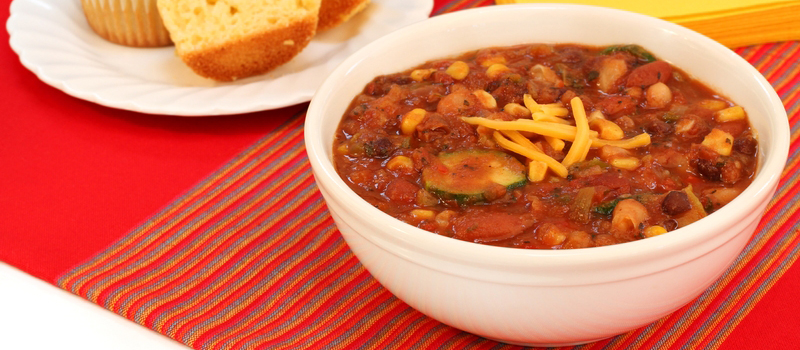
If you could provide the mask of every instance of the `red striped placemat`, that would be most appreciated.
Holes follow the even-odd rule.
[[[302,114],[272,132],[108,249],[59,278],[58,285],[129,319],[197,349],[272,349],[417,348],[458,349],[517,348],[494,342],[448,327],[408,307],[377,283],[350,252],[333,224],[314,182],[302,140]],[[728,335],[796,259],[800,243],[798,231],[798,148],[800,103],[800,41],[743,48],[736,51],[763,72],[784,101],[792,127],[790,158],[777,192],[753,238],[730,270],[696,301],[650,325],[610,339],[577,347],[581,349],[673,348],[717,348]],[[486,3],[481,1],[456,1],[437,9],[441,12]]]

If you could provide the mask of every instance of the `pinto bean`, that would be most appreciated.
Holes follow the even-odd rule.
[[[655,61],[636,68],[628,75],[626,82],[626,87],[636,87],[649,86],[658,82],[666,83],[672,75],[672,68],[667,62],[661,61]]]
[[[532,226],[535,221],[532,215],[528,214],[521,215],[502,212],[480,211],[476,210],[451,220],[454,233],[457,238],[464,240],[476,242],[488,242],[500,240],[512,237],[521,233],[527,228]]]

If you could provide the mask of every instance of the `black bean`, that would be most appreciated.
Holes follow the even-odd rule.
[[[645,129],[648,134],[655,137],[668,135],[672,133],[674,129],[672,125],[660,120],[653,120],[646,125]]]
[[[751,156],[756,154],[758,144],[754,137],[749,136],[740,137],[735,139],[733,147],[736,151],[746,155],[750,155]]]
[[[689,200],[688,196],[685,192],[681,191],[670,191],[665,197],[662,202],[662,209],[665,214],[672,216],[684,213],[691,209],[691,204]]]
[[[693,163],[697,170],[698,174],[705,178],[709,180],[716,181],[721,181],[721,171],[719,167],[717,167],[715,163],[709,160],[703,159],[697,159],[693,161]]]

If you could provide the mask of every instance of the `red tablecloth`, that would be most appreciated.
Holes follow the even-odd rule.
[[[197,349],[282,348],[512,348],[440,324],[405,305],[374,281],[349,251],[333,225],[311,175],[302,140],[303,105],[237,116],[190,118],[146,115],[107,108],[67,96],[42,82],[22,66],[8,45],[8,33],[2,32],[0,94],[3,98],[0,132],[0,260]],[[798,255],[798,123],[800,108],[800,41],[740,48],[735,50],[766,75],[785,103],[793,130],[790,159],[776,195],[753,240],[725,276],[694,302],[651,325],[580,349],[660,348],[795,348],[800,341],[799,299],[794,296],[800,285],[800,268],[793,265]],[[492,1],[442,1],[436,1],[434,14],[488,4]],[[8,1],[3,1],[0,17],[8,18]]]

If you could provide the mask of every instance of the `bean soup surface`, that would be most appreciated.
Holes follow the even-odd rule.
[[[725,206],[751,183],[756,168],[758,143],[743,109],[637,45],[600,47],[566,44],[555,45],[529,44],[509,47],[493,47],[430,62],[403,72],[375,77],[351,103],[334,137],[334,163],[340,176],[362,198],[393,217],[437,234],[467,241],[507,247],[545,249],[582,248],[615,244],[656,236],[687,225]]]

